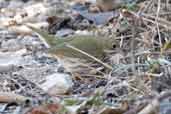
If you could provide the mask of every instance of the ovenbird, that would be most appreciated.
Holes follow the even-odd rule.
[[[74,57],[79,58],[88,59],[88,57],[81,53],[68,47],[67,48],[67,43],[68,44],[75,47],[80,50],[89,54],[99,59],[102,59],[104,56],[104,50],[109,49],[111,49],[113,47],[112,42],[114,42],[114,40],[112,39],[101,37],[89,36],[73,36],[65,38],[63,38],[55,37],[54,35],[50,35],[46,32],[36,28],[32,26],[27,26],[30,28],[35,32],[39,34],[46,42],[50,47],[49,50],[50,53],[57,55],[61,55],[69,57]]]

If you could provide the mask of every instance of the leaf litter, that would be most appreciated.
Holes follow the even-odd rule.
[[[3,57],[0,60],[0,67],[2,67],[0,71],[0,103],[0,110],[2,114],[53,114],[57,113],[62,114],[68,113],[75,114],[90,114],[88,113],[108,114],[169,114],[170,110],[170,95],[171,82],[170,69],[170,46],[170,9],[170,2],[166,0],[149,1],[145,0],[141,1],[135,0],[122,0],[117,4],[117,0],[110,0],[99,5],[103,0],[92,1],[86,0],[64,1],[46,0],[42,1],[8,0],[0,0],[0,52]],[[36,34],[25,25],[30,24],[38,28],[54,36],[52,42],[57,38],[66,41],[71,37],[76,38],[78,33],[87,32],[78,37],[83,37],[92,36],[99,40],[98,36],[112,41],[108,43],[113,47],[104,50],[104,56],[98,60],[91,52],[91,48],[85,48],[88,50],[80,50],[78,46],[69,45],[72,50],[68,51],[67,54],[77,51],[83,57],[65,57],[62,53],[57,55],[53,53],[49,53],[49,47],[40,39],[41,34]],[[59,94],[56,89],[61,88],[66,89],[63,87],[70,87],[63,94]],[[107,2],[115,2],[116,6],[109,7]],[[23,54],[17,53],[22,50],[26,50]],[[48,86],[40,87],[47,84],[52,84],[50,88]],[[82,59],[85,57],[89,57],[89,59]],[[104,66],[108,64],[111,68]],[[85,47],[90,45],[85,43]],[[56,76],[52,80],[52,75]],[[63,86],[61,82],[65,82]],[[61,74],[65,76],[60,77]],[[65,78],[66,76],[71,78]]]

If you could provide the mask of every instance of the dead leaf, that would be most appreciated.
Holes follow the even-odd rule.
[[[41,106],[35,107],[31,109],[27,112],[25,113],[28,114],[55,114],[61,110],[62,106],[58,104],[48,104],[44,106]]]

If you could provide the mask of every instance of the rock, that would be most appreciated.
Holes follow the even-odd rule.
[[[72,9],[73,11],[77,12],[79,16],[83,17],[83,18],[88,20],[88,21],[93,23],[97,25],[102,25],[106,24],[112,19],[115,17],[118,17],[119,15],[119,13],[114,11],[102,12],[95,13],[93,12],[89,12],[89,11],[88,7],[84,7],[86,6],[79,4],[77,4],[73,6]]]
[[[18,0],[14,0],[10,1],[10,2],[8,6],[8,8],[12,9],[21,8],[23,6],[23,2]]]
[[[28,4],[22,3],[22,5],[23,9],[21,9],[23,10],[19,9],[19,11],[15,11],[18,13],[15,13],[11,16],[9,17],[13,17],[12,20],[13,20],[18,24],[26,23],[30,22],[35,23],[44,21],[43,22],[46,20],[48,12],[49,12],[50,8],[47,8],[44,4],[40,3]],[[15,1],[14,4],[18,4],[19,3]],[[21,7],[18,6],[18,8],[21,8]],[[5,25],[7,24],[2,24]],[[10,11],[9,13],[11,13]]]
[[[11,39],[7,41],[3,41],[1,45],[2,49],[10,51],[13,51],[18,50],[22,48],[22,46],[20,46],[19,42],[15,39]]]
[[[104,25],[108,23],[109,21],[115,17],[119,16],[119,13],[111,11],[112,12],[104,12],[98,13],[84,12],[79,12],[80,15],[86,19],[92,22],[97,25]]]
[[[0,52],[0,72],[7,72],[11,70],[13,70],[14,67],[21,64],[22,56],[22,55],[26,53],[26,50],[22,49],[24,50],[20,50],[16,52]]]
[[[96,0],[96,4],[100,9],[102,11],[106,12],[107,11],[111,11],[111,10],[119,8],[126,4],[136,2],[139,0]]]
[[[33,50],[34,51],[38,49],[39,50],[44,49],[45,48],[43,44],[38,37],[34,36],[36,37],[27,35],[23,37],[21,37],[19,38],[20,44],[20,45],[24,47],[24,46],[28,48],[30,49],[28,50]]]
[[[15,67],[14,65],[1,65],[0,63],[0,72],[8,72],[16,68]]]
[[[62,29],[58,31],[57,30],[56,35],[58,37],[63,37],[73,34],[75,32],[71,29]]]
[[[165,103],[161,103],[160,106],[160,114],[170,114],[171,110],[171,102],[163,102]]]
[[[96,3],[96,0],[74,0],[74,3],[78,4],[79,2],[79,4],[92,3]]]
[[[78,110],[82,107],[80,105],[76,106],[78,105],[74,106],[66,106],[67,112],[70,114],[77,114]]]
[[[8,2],[4,0],[0,0],[0,10],[2,8],[6,8],[8,6]]]
[[[88,10],[88,6],[87,8],[85,5],[78,3],[74,4],[73,4],[71,8],[73,10],[79,11],[83,11]]]
[[[119,7],[123,4],[123,0],[96,0],[97,7],[98,6],[101,10],[102,11],[110,11]]]
[[[38,16],[39,15],[46,15],[48,11],[48,8],[44,7],[46,6],[41,3],[39,3],[35,4],[37,3],[30,5],[24,8],[24,9],[26,12],[29,18],[30,17],[34,17],[34,18]]]
[[[170,102],[171,97],[169,96],[170,97],[166,98],[160,102],[160,114],[170,114],[171,110],[171,100]]]
[[[4,40],[16,38],[17,36],[17,34],[15,32],[9,31],[3,29],[1,30],[0,31],[0,40],[4,41],[2,40],[6,39]]]
[[[75,0],[75,4],[73,5],[77,6],[76,9],[79,10],[77,9],[81,10],[85,10],[86,7],[83,6],[86,6],[86,3],[91,3],[93,7],[94,6],[95,6],[100,10],[98,11],[106,12],[111,11],[115,9],[119,8],[128,3],[136,2],[138,0]]]
[[[74,34],[79,35],[93,35],[93,33],[86,30],[78,30],[74,32],[76,33]]]
[[[9,31],[16,32],[17,34],[24,35],[28,35],[32,34],[32,31],[27,27],[24,25],[20,25],[22,26],[13,26],[9,28]]]
[[[45,82],[39,86],[42,88],[42,89],[51,95],[65,94],[72,88],[73,84],[72,80],[70,76],[71,75],[66,74],[57,73],[53,74],[49,76],[47,76]]]

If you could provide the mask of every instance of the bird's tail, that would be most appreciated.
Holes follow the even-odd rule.
[[[41,30],[37,28],[32,25],[26,25],[26,26],[36,33],[43,42],[48,48],[60,46],[65,44],[64,43],[73,40],[71,39],[58,38],[53,35],[51,35],[45,31]]]

